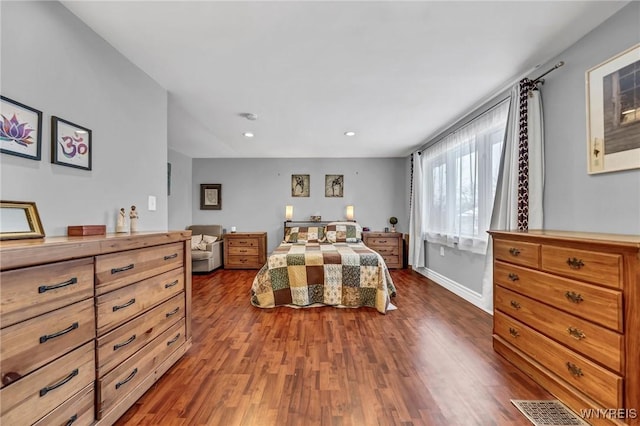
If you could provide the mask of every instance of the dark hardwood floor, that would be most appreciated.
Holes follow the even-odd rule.
[[[531,425],[511,403],[509,399],[553,399],[550,395],[494,352],[491,341],[492,320],[491,316],[411,270],[395,270],[391,272],[399,293],[393,302],[399,309],[383,315],[372,309],[340,309],[329,307],[302,309],[278,308],[263,311],[249,304],[249,290],[256,271],[219,270],[206,276],[193,276],[193,345],[187,354],[118,421],[117,425],[354,425],[429,425],[446,426]]]

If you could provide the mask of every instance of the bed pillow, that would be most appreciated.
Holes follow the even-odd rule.
[[[324,227],[318,226],[312,226],[310,227],[291,227],[288,234],[286,235],[285,240],[287,242],[296,243],[316,242],[320,242],[324,240],[325,236]]]
[[[356,222],[330,222],[325,229],[326,240],[331,243],[342,242],[354,243],[362,241],[362,226]]]
[[[191,240],[191,249],[194,250],[198,250],[198,246],[202,241],[202,234],[198,234],[200,235],[192,235]]]

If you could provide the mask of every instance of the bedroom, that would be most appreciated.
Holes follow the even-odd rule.
[[[400,158],[347,158],[296,159],[294,165],[286,158],[249,159],[191,158],[172,149],[170,137],[172,102],[171,94],[126,60],[63,7],[55,3],[28,5],[28,11],[16,11],[3,1],[2,94],[45,111],[44,148],[48,140],[48,115],[58,115],[92,128],[96,139],[93,173],[50,165],[46,153],[40,163],[2,154],[2,199],[36,200],[48,235],[64,235],[68,224],[102,223],[114,228],[117,209],[130,204],[145,206],[140,215],[141,230],[181,229],[193,223],[218,223],[241,230],[263,230],[269,233],[269,248],[273,249],[280,235],[285,206],[293,202],[288,194],[290,174],[305,172],[311,175],[312,197],[294,205],[294,217],[302,219],[319,213],[325,219],[342,219],[346,204],[354,204],[356,220],[376,230],[385,227],[389,216],[399,217],[398,230],[408,233],[408,155]],[[635,170],[589,176],[586,171],[584,72],[637,42],[638,4],[634,1],[560,54],[547,60],[539,69],[547,69],[559,60],[566,61],[566,66],[550,75],[543,89],[546,110],[545,123],[548,143],[546,154],[545,227],[555,229],[640,234],[639,171]],[[428,245],[429,268],[435,280],[478,306],[483,305],[479,278],[484,260],[444,247],[445,256],[440,256],[440,246]],[[222,183],[224,209],[215,215],[199,209],[198,183]],[[324,174],[343,173],[345,177],[345,197],[328,204],[321,194]],[[35,20],[34,30],[20,36],[20,43],[11,43],[4,23],[18,12],[16,22]],[[166,161],[172,164],[172,193],[166,196]],[[157,211],[146,209],[148,194],[157,196]],[[76,61],[77,51],[89,60]],[[374,189],[367,183],[378,177]],[[26,70],[15,63],[29,64]],[[247,200],[256,200],[257,208]],[[266,206],[265,198],[274,201]]]

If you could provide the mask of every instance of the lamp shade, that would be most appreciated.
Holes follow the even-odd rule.
[[[354,206],[352,205],[348,205],[346,209],[346,216],[347,220],[354,220]]]
[[[291,221],[293,216],[293,206],[291,205],[287,205],[285,209],[285,218],[287,221]]]

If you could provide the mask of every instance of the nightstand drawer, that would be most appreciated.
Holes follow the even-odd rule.
[[[542,269],[546,271],[557,273],[565,276],[603,285],[618,288],[621,286],[622,263],[622,256],[617,254],[612,254],[542,245]]]
[[[496,259],[502,260],[510,263],[537,268],[539,267],[540,257],[540,245],[538,244],[519,241],[515,241],[496,239],[495,238],[493,247],[495,260]]]
[[[258,256],[259,250],[257,246],[239,246],[231,244],[228,250],[228,255],[251,256]]]
[[[258,256],[248,256],[234,255],[225,256],[225,266],[228,267],[248,267],[246,268],[252,267],[258,263]]]

